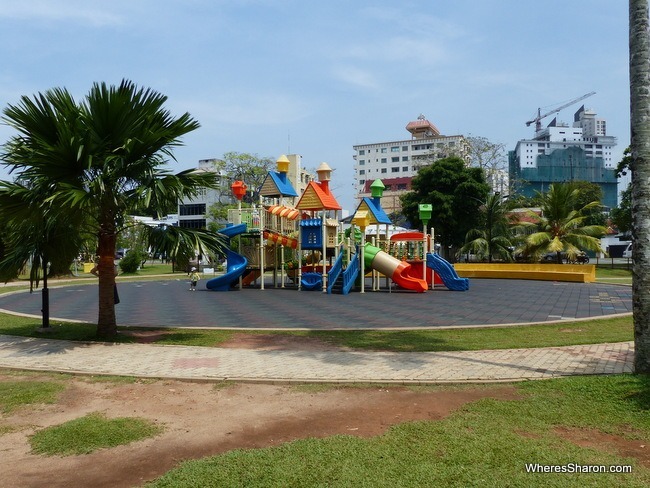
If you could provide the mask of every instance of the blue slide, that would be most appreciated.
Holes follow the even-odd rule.
[[[242,255],[228,249],[226,254],[227,264],[226,274],[222,275],[209,280],[206,284],[207,289],[214,291],[229,291],[232,284],[234,284],[245,271],[247,264],[247,259]],[[242,224],[229,226],[219,231],[222,234],[229,238],[229,239],[246,231],[247,227],[246,222]]]
[[[469,289],[469,280],[466,278],[460,278],[451,264],[437,254],[427,253],[426,258],[427,266],[436,272],[447,288],[453,291],[465,291]]]

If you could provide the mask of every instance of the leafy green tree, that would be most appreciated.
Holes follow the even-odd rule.
[[[510,195],[507,201],[507,205],[509,209],[524,208],[531,208],[540,206],[540,200],[538,196],[529,197],[519,194],[514,195]]]
[[[244,196],[243,201],[247,203],[257,203],[259,200],[259,194],[262,185],[268,173],[275,165],[275,160],[269,157],[261,157],[255,154],[232,152],[228,152],[223,155],[222,160],[216,162],[216,169],[221,169],[226,173],[227,177],[233,180],[241,180],[245,182],[248,188],[248,193]]]
[[[438,240],[444,246],[460,246],[464,243],[467,232],[471,229],[479,226],[480,213],[478,209],[487,196],[489,189],[482,169],[467,167],[464,161],[456,156],[438,160],[427,166],[420,168],[417,175],[412,179],[412,191],[401,196],[402,210],[414,228],[421,228],[422,224],[419,219],[418,210],[418,204],[432,204],[433,211],[429,225],[435,228],[435,232]]]
[[[611,217],[612,223],[616,226],[620,233],[629,234],[632,230],[632,194],[631,187],[629,187],[621,193],[621,203],[611,211]]]
[[[578,190],[578,195],[575,210],[583,209],[583,215],[585,218],[584,225],[594,225],[605,226],[606,220],[602,205],[595,205],[585,209],[584,207],[592,202],[602,202],[603,194],[602,188],[598,184],[585,181],[573,181],[568,184],[573,188]]]
[[[621,177],[627,175],[627,172],[631,169],[632,161],[631,149],[629,146],[624,150],[623,157],[617,165],[617,177]]]
[[[25,197],[31,206],[42,211],[46,228],[63,219],[77,224],[78,231],[93,235],[98,245],[99,299],[97,333],[99,337],[110,337],[117,333],[114,303],[114,259],[117,237],[125,225],[126,217],[135,209],[146,207],[164,209],[183,198],[196,196],[201,188],[217,187],[216,177],[210,173],[196,173],[190,170],[174,174],[162,168],[184,135],[200,126],[187,112],[176,119],[163,107],[166,97],[150,89],[138,89],[132,82],[125,80],[118,86],[95,83],[81,103],[77,103],[67,90],[56,88],[30,98],[24,95],[18,104],[5,107],[3,121],[18,132],[3,146],[2,161],[22,180],[30,183]],[[176,239],[176,247],[191,243],[201,251],[208,248],[223,246],[223,238],[216,234],[188,229],[177,229],[171,233],[164,229],[167,239]],[[17,191],[16,183],[2,182],[7,192]]]
[[[495,143],[484,137],[471,135],[466,138],[468,144],[469,162],[470,166],[483,169],[487,181],[494,191],[504,192],[506,188],[499,188],[500,176],[505,172],[507,165],[506,146],[502,143]]]
[[[69,275],[71,264],[92,237],[80,232],[80,224],[79,215],[69,216],[57,215],[55,208],[46,204],[47,194],[35,194],[36,190],[19,182],[11,184],[0,182],[0,222],[5,231],[5,252],[0,263],[0,279],[7,280],[15,278],[20,270],[31,266],[30,279],[31,287],[37,286],[41,277],[46,278],[45,269],[48,277]]]
[[[535,221],[539,231],[533,233],[526,238],[525,254],[537,256],[543,253],[551,252],[556,253],[557,265],[562,263],[562,252],[566,253],[570,259],[575,259],[578,253],[584,250],[602,252],[599,239],[606,234],[606,227],[597,225],[583,225],[586,219],[585,212],[601,204],[597,201],[593,201],[577,209],[581,191],[570,184],[556,183],[551,185],[548,192],[542,195],[541,207],[542,215],[530,212],[531,219]]]
[[[119,266],[123,273],[135,273],[141,266],[146,258],[146,254],[141,250],[136,248],[137,249],[132,249],[127,252],[126,256],[119,261]]]
[[[512,225],[504,198],[499,194],[490,194],[480,208],[481,218],[479,227],[470,230],[466,235],[466,241],[460,251],[461,254],[468,253],[476,254],[481,261],[487,259],[490,264],[495,257],[505,261],[512,261],[513,242]]]

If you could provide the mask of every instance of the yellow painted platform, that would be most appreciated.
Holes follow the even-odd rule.
[[[460,277],[473,278],[488,278],[521,279],[578,282],[595,282],[595,265],[547,264],[491,263],[455,263],[454,267]]]

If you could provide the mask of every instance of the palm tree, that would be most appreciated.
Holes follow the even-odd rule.
[[[629,0],[629,47],[631,114],[631,159],[630,168],[632,172],[632,209],[633,217],[632,232],[634,245],[633,274],[633,305],[635,352],[634,366],[637,373],[650,373],[650,274],[648,270],[650,263],[650,248],[647,244],[650,239],[650,207],[649,202],[650,186],[650,46],[648,0]]]
[[[19,133],[5,144],[2,159],[21,180],[29,182],[33,205],[50,206],[53,215],[77,219],[80,231],[93,234],[97,244],[99,282],[98,337],[110,337],[117,333],[114,303],[114,260],[117,237],[125,224],[125,217],[136,208],[163,209],[183,198],[194,198],[202,188],[213,188],[219,186],[214,174],[188,171],[173,174],[163,168],[167,158],[173,158],[172,149],[180,144],[180,137],[200,126],[187,112],[175,119],[163,107],[166,97],[150,89],[139,89],[131,81],[123,80],[118,87],[95,83],[82,103],[76,103],[67,90],[56,88],[31,98],[23,96],[17,105],[10,105],[4,111],[3,120]],[[205,253],[209,247],[220,248],[225,240],[217,234],[179,229],[172,234],[183,237],[181,245],[192,243]]]
[[[511,225],[506,206],[503,197],[498,193],[488,195],[486,202],[480,207],[482,222],[482,226],[479,228],[471,229],[466,235],[466,241],[460,251],[460,254],[472,253],[478,255],[480,259],[486,258],[491,263],[493,258],[499,258],[506,261],[512,261],[512,242]]]
[[[582,213],[601,204],[596,201],[586,204],[580,208],[576,208],[580,195],[580,190],[568,184],[557,183],[550,186],[549,191],[541,196],[541,216],[531,211],[528,215],[535,221],[539,230],[527,236],[524,252],[529,255],[537,256],[546,252],[556,253],[556,264],[562,264],[562,252],[565,252],[570,259],[574,260],[579,253],[584,250],[602,252],[599,239],[606,234],[606,227],[596,225],[583,225],[587,215]]]

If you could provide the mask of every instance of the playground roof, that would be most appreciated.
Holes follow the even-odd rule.
[[[330,192],[328,186],[325,191],[320,183],[315,181],[310,181],[306,189],[295,207],[301,210],[340,210],[341,208],[335,198]]]
[[[281,173],[270,171],[267,174],[261,187],[260,194],[265,197],[278,197],[282,196],[291,197],[297,197],[298,195],[287,178],[286,173]]]
[[[363,197],[358,206],[356,211],[363,210],[369,211],[371,217],[370,220],[370,224],[390,224],[392,223],[389,217],[381,207],[380,201],[372,199],[373,198]]]

